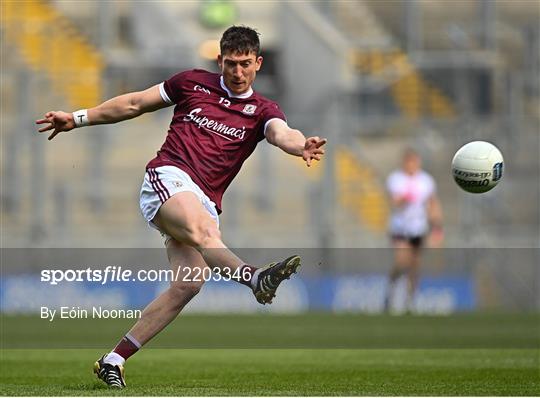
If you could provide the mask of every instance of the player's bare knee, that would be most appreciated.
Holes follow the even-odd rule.
[[[209,248],[216,247],[220,247],[221,237],[221,233],[217,227],[214,222],[202,224],[195,230],[190,234],[190,238],[195,248],[200,251]]]
[[[215,224],[213,225],[209,225],[206,229],[205,227],[203,243],[202,247],[205,248],[212,248],[221,247],[221,233]]]
[[[197,249],[199,245],[203,238],[202,232],[197,222],[189,222],[181,228],[178,232],[178,236],[176,239],[181,242],[186,244]]]
[[[198,250],[202,247],[204,240],[204,236],[203,232],[198,229],[190,231],[187,235],[187,243],[191,246]]]

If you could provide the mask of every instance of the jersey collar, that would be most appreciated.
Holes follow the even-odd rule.
[[[251,86],[247,92],[240,94],[237,95],[232,93],[227,87],[224,82],[223,77],[224,76],[220,76],[220,85],[223,90],[227,93],[230,98],[234,98],[245,99],[250,97],[253,93]]]

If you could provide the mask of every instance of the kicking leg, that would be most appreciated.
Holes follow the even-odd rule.
[[[205,209],[196,195],[191,192],[181,192],[174,195],[170,198],[162,205],[153,221],[158,227],[179,242],[183,242],[199,251],[208,266],[213,270],[217,268],[234,273],[239,268],[246,264],[227,248],[221,239],[221,235],[216,222]]]
[[[300,258],[296,256],[289,257],[283,261],[271,264],[263,268],[257,268],[249,265],[244,262],[228,249],[221,239],[221,235],[216,222],[202,205],[196,195],[191,192],[180,192],[168,199],[161,207],[153,221],[159,228],[180,242],[184,242],[198,250],[208,266],[213,270],[220,270],[225,274],[235,275],[239,277],[233,279],[252,288],[258,302],[262,304],[271,303],[279,284],[296,272],[300,264]]]

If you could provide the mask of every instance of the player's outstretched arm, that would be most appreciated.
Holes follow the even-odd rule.
[[[266,138],[268,142],[278,147],[287,153],[296,156],[302,157],[309,168],[313,160],[320,161],[325,151],[321,148],[328,140],[317,137],[309,137],[306,139],[304,135],[298,130],[292,129],[281,119],[275,119],[270,121],[266,129]]]
[[[36,120],[36,124],[46,124],[37,131],[41,133],[53,130],[48,139],[50,140],[61,132],[66,132],[78,127],[100,124],[110,124],[134,118],[144,113],[154,111],[171,105],[163,100],[160,94],[159,84],[143,91],[129,93],[115,97],[93,108],[85,109],[71,113],[60,111],[51,111],[46,113],[43,119]]]

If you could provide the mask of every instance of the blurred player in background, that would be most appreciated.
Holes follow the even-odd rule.
[[[303,158],[309,167],[313,160],[320,160],[326,140],[315,137],[305,138],[301,131],[289,128],[285,116],[277,104],[253,91],[252,85],[262,63],[258,33],[251,28],[233,26],[225,31],[221,39],[218,60],[220,73],[212,73],[202,70],[191,70],[180,73],[159,84],[140,92],[133,92],[113,98],[93,108],[69,113],[58,111],[49,112],[35,123],[46,124],[39,132],[52,131],[49,139],[78,127],[100,124],[110,124],[137,117],[144,113],[175,105],[174,112],[166,140],[155,158],[147,164],[140,197],[141,210],[150,225],[163,233],[171,267],[175,274],[180,267],[179,280],[173,281],[168,289],[145,308],[140,319],[111,352],[97,361],[93,369],[101,380],[110,386],[122,388],[125,384],[123,367],[126,360],[170,323],[199,291],[204,281],[199,278],[185,279],[187,265],[191,271],[189,275],[203,275],[202,270],[207,267],[249,287],[260,304],[270,303],[280,283],[295,273],[300,264],[300,258],[296,256],[259,268],[246,264],[227,248],[221,238],[218,215],[221,211],[222,196],[258,143],[264,139],[289,154]]]
[[[401,169],[392,172],[387,179],[387,188],[390,196],[393,209],[390,222],[390,233],[395,253],[394,264],[390,272],[389,281],[384,304],[386,312],[390,310],[392,303],[396,285],[401,276],[407,276],[407,296],[405,305],[406,311],[414,310],[414,298],[418,284],[421,249],[427,244],[434,247],[441,245],[443,240],[442,221],[442,213],[440,203],[436,193],[436,183],[432,176],[421,169],[421,158],[413,149],[407,149],[403,155]]]

